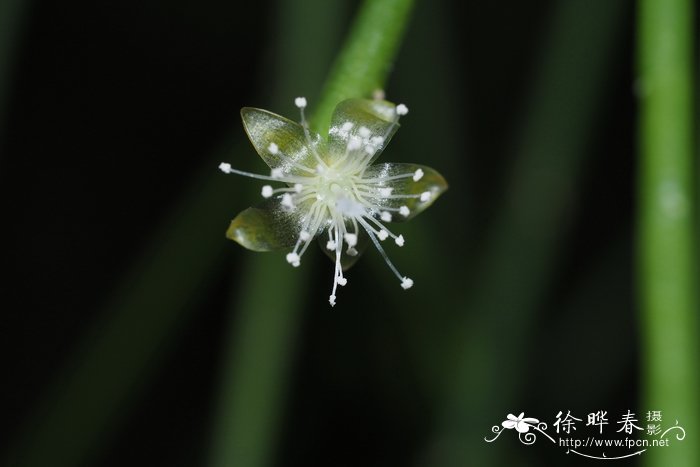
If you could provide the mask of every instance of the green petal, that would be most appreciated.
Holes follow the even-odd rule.
[[[365,230],[360,227],[358,233],[358,240],[355,248],[359,254],[353,256],[346,254],[347,246],[345,244],[341,255],[341,266],[344,271],[353,266],[362,255],[371,243],[371,241]],[[336,257],[335,251],[331,251],[326,248],[326,244],[329,239],[327,232],[324,233],[316,237],[320,247],[333,263],[335,263]]]
[[[226,232],[226,237],[251,250],[260,252],[271,251],[295,246],[300,229],[300,224],[297,216],[284,210],[280,207],[278,199],[271,199],[258,206],[249,208],[241,212],[231,222]]]
[[[392,213],[392,221],[402,221],[411,219],[431,205],[448,187],[447,182],[437,171],[427,166],[405,163],[384,163],[371,166],[364,171],[363,179],[384,178],[406,174],[413,174],[419,169],[423,170],[423,175],[418,181],[414,181],[412,177],[406,177],[381,183],[377,186],[393,188],[392,195],[419,195],[425,192],[430,192],[432,196],[426,201],[422,201],[418,198],[387,198],[380,201],[380,206],[397,209],[404,205],[409,208],[410,214],[406,217],[396,213]]]
[[[246,107],[241,110],[241,114],[245,130],[258,153],[270,168],[281,168],[287,173],[298,175],[308,175],[315,170],[318,163],[310,147],[303,128],[300,124],[268,111],[260,109]],[[310,132],[310,138],[314,146],[321,144],[321,138],[315,133]],[[275,155],[269,150],[272,143],[277,146],[278,151]],[[308,170],[301,168],[305,166]]]
[[[379,136],[385,139],[383,144],[379,146],[370,162],[376,159],[381,153],[397,130],[400,124],[396,123],[395,105],[387,101],[379,100],[355,99],[348,99],[338,104],[332,117],[329,132],[329,163],[345,155],[349,136],[358,135],[359,127],[367,127],[370,131],[370,137]],[[352,128],[346,132],[342,127],[348,122],[352,123]]]

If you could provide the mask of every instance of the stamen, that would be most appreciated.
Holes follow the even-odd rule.
[[[272,154],[275,155],[279,153],[279,149],[278,145],[273,142],[271,142],[268,147],[268,151]]]
[[[273,168],[271,171],[271,177],[277,179],[282,178],[284,174],[283,173],[283,169],[278,167],[279,168]]]
[[[303,189],[303,185],[299,183],[298,183],[294,185],[294,189],[297,193],[301,193],[301,192]]]
[[[378,238],[382,241],[386,240],[387,239],[389,235],[387,231],[385,230],[380,230],[378,233]]]
[[[390,212],[386,211],[382,211],[380,214],[380,219],[383,221],[387,222],[391,222],[392,220],[392,216]]]
[[[431,199],[432,193],[428,191],[426,192],[421,193],[420,197],[420,201],[425,202],[426,202]]]
[[[391,194],[393,190],[393,188],[391,187],[387,187],[383,188],[378,188],[378,191],[381,197],[386,198],[387,198],[392,195]]]
[[[334,295],[330,295],[329,300],[329,302],[331,306],[335,306],[336,302],[336,296]]]
[[[408,109],[406,105],[402,104],[398,104],[400,105],[397,105],[395,110],[397,115],[402,116],[406,115],[408,113]]]
[[[404,290],[406,290],[410,289],[413,285],[414,284],[413,280],[407,277],[403,277],[402,279],[401,286]]]
[[[290,209],[294,209],[295,207],[292,197],[289,193],[284,193],[286,194],[283,194],[281,202],[282,206],[286,207]]]
[[[423,176],[424,174],[423,170],[419,168],[419,169],[416,170],[413,175],[413,180],[416,182],[420,180]]]
[[[232,171],[231,163],[221,162],[219,166],[219,169],[223,172],[227,174],[230,174]]]
[[[299,267],[300,263],[300,256],[293,252],[287,254],[286,257],[287,262],[293,266],[294,267]]]
[[[399,235],[399,236],[395,238],[395,243],[400,247],[402,247],[405,243],[405,241],[403,235]]]
[[[261,193],[264,198],[270,198],[273,194],[273,189],[270,185],[266,185],[262,187],[262,193]]]
[[[332,240],[329,240],[326,245],[326,248],[331,251],[332,251],[336,250],[337,246],[336,242]]]
[[[311,238],[311,234],[308,232],[304,230],[302,230],[299,235],[299,237],[302,241],[306,241],[310,239]]]
[[[347,121],[342,124],[341,129],[342,131],[347,133],[348,132],[354,127],[354,123],[349,121]]]
[[[367,233],[377,249],[380,253],[388,266],[398,279],[402,281],[402,284],[406,283],[407,288],[413,285],[413,281],[404,276],[402,276],[390,260],[388,256],[377,239],[374,234],[371,230],[367,230]]]
[[[349,151],[354,151],[360,149],[362,146],[362,141],[359,137],[355,136],[351,136],[348,140],[347,149]]]
[[[350,233],[346,233],[344,237],[346,241],[350,247],[353,247],[357,245],[357,235],[355,234]]]
[[[347,279],[344,277],[340,276],[339,278],[338,276],[337,282],[339,285],[344,286],[347,284]]]
[[[408,207],[404,205],[399,208],[399,212],[402,216],[406,217],[410,215],[410,211]]]
[[[368,128],[364,126],[362,126],[358,129],[358,133],[361,137],[366,139],[370,137],[371,135],[371,130]]]
[[[300,109],[304,109],[307,105],[307,101],[305,97],[297,97],[294,102],[296,107],[297,107]]]

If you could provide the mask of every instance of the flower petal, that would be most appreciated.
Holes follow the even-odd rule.
[[[447,182],[438,172],[429,167],[415,164],[401,163],[384,163],[371,166],[364,172],[363,179],[377,180],[376,187],[381,188],[392,188],[390,196],[376,201],[380,206],[395,210],[405,206],[409,209],[409,213],[406,217],[397,213],[393,216],[393,221],[401,221],[411,219],[428,207],[448,188]],[[422,200],[420,194],[429,193],[428,199]],[[391,179],[403,175],[403,177]]]
[[[516,426],[516,422],[511,420],[507,420],[502,422],[502,426],[507,429],[511,429],[515,427]]]
[[[237,215],[231,222],[226,232],[226,237],[253,251],[271,251],[295,246],[300,229],[300,223],[297,215],[286,211],[281,207],[279,197],[267,201],[256,207],[248,208]]]
[[[526,433],[528,432],[530,427],[528,424],[524,423],[521,421],[520,421],[515,424],[515,426],[516,430],[520,433]]]
[[[274,113],[261,109],[246,107],[240,110],[244,126],[249,138],[258,153],[270,168],[281,168],[286,173],[297,175],[308,175],[316,169],[318,162],[307,140],[303,127],[299,124]],[[310,133],[310,138],[314,146],[321,144],[321,139],[316,133]]]
[[[364,229],[360,228],[357,234],[357,245],[354,247],[357,252],[357,254],[353,256],[347,254],[347,245],[345,245],[341,254],[341,266],[343,271],[347,270],[355,264],[370,244],[371,241]],[[320,234],[317,239],[320,247],[329,258],[335,263],[336,258],[336,254],[334,250],[327,250],[326,245],[329,239],[327,232]]]
[[[348,139],[352,136],[357,136],[366,141],[376,137],[382,138],[381,144],[372,144],[376,150],[368,164],[375,160],[380,154],[400,125],[396,121],[395,104],[381,100],[349,99],[339,103],[335,109],[331,121],[328,138],[329,144],[328,159],[329,165],[346,154]],[[362,126],[367,129],[361,131]]]

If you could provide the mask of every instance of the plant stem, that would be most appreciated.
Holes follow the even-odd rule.
[[[20,40],[20,35],[23,24],[24,12],[29,2],[21,0],[3,0],[0,4],[0,150],[2,145],[6,122],[6,116],[9,98],[11,82],[12,82],[16,53]]]
[[[353,97],[369,97],[373,91],[383,89],[397,52],[415,0],[365,0],[359,11],[346,41],[332,69],[311,123],[313,128],[323,135],[327,134],[333,109],[342,100]]]
[[[641,0],[639,15],[639,62],[641,93],[639,200],[639,292],[643,346],[643,411],[662,410],[664,428],[679,422],[690,436],[698,431],[698,395],[700,391],[697,374],[698,348],[698,304],[694,289],[697,284],[694,267],[695,258],[694,243],[698,238],[694,230],[694,191],[692,82],[693,0]],[[700,444],[687,440],[668,449],[652,449],[645,458],[647,466],[700,466]]]
[[[277,258],[258,259],[246,276],[246,291],[241,298],[236,298],[234,307],[239,314],[233,320],[226,352],[226,365],[210,460],[211,466],[262,467],[274,461],[276,434],[283,406],[289,364],[294,352],[294,343],[303,309],[301,288],[304,282],[300,271],[290,271],[289,267]],[[321,128],[321,135],[326,134],[332,111],[337,103],[345,98],[367,96],[384,84],[404,30],[413,0],[368,0],[362,5],[332,72],[310,124],[316,129]],[[298,25],[303,25],[307,14],[297,5],[283,17],[293,23],[289,40],[294,42],[303,34]],[[287,80],[304,80],[307,76],[295,76],[287,76]],[[274,293],[270,293],[270,283],[277,284]],[[303,49],[308,46],[301,43],[298,48]]]

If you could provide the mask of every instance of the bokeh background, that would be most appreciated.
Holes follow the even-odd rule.
[[[254,254],[223,237],[231,217],[259,200],[258,182],[221,174],[216,167],[222,159],[243,170],[264,171],[264,166],[245,137],[238,111],[255,105],[296,119],[293,97],[306,95],[312,106],[360,2],[273,0],[246,2],[149,0],[144,2],[4,0],[0,17],[0,195],[3,279],[0,283],[2,381],[0,450],[7,465],[74,466],[343,466],[590,465],[541,441],[528,448],[509,435],[490,445],[483,438],[510,413],[524,412],[551,424],[560,409],[579,415],[608,409],[612,423],[622,412],[652,409],[639,407],[639,344],[634,279],[636,141],[635,6],[632,0],[443,1],[418,3],[386,90],[388,99],[406,103],[411,110],[381,160],[425,163],[439,170],[451,184],[448,192],[421,216],[399,228],[408,245],[388,251],[400,270],[415,280],[415,287],[405,293],[374,250],[351,270],[334,309],[327,305],[333,266],[319,250],[311,249],[300,269],[289,268],[282,253]]]

